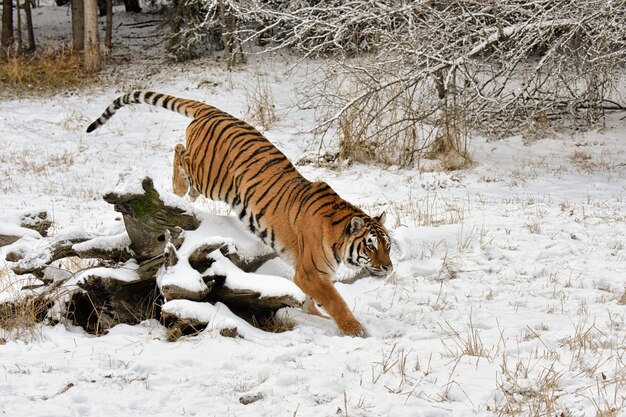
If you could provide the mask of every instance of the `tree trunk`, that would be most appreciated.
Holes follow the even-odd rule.
[[[17,50],[19,54],[22,50],[22,35],[20,1],[21,0],[16,0],[16,34]]]
[[[128,12],[134,12],[138,13],[141,12],[141,8],[139,4],[139,0],[124,0],[125,7],[125,11]]]
[[[71,0],[71,9],[72,31],[72,49],[77,52],[84,49],[84,4],[83,0]]]
[[[236,64],[245,62],[241,44],[234,33],[237,31],[237,18],[233,13],[231,7],[220,0],[219,7],[221,30],[224,47],[224,56],[227,61],[229,69],[232,69]]]
[[[99,17],[106,16],[106,5],[107,1],[105,0],[97,0],[98,6],[98,12]]]
[[[25,0],[24,6],[26,18],[27,30],[27,36],[28,42],[27,51],[35,51],[36,47],[34,35],[34,31],[32,17],[32,0]]]
[[[10,48],[13,42],[13,0],[3,0],[2,17],[2,24],[1,45],[4,50]]]
[[[109,50],[111,49],[112,37],[112,26],[113,22],[112,17],[112,0],[106,0],[106,28],[104,44],[106,49]]]
[[[98,9],[97,0],[84,0],[84,25],[85,37],[84,46],[85,50],[84,57],[85,68],[88,73],[96,73],[102,69],[102,57],[100,47],[98,24]]]

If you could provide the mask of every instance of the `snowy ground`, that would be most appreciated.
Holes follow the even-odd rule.
[[[371,335],[363,339],[340,337],[333,323],[289,311],[300,324],[292,331],[273,335],[249,328],[244,339],[224,338],[211,326],[200,335],[167,343],[164,329],[156,322],[113,328],[107,336],[93,337],[76,328],[40,327],[18,337],[6,333],[7,344],[0,346],[0,410],[7,416],[191,415],[206,416],[484,416],[501,415],[626,416],[626,129],[622,114],[611,117],[605,130],[580,134],[558,134],[526,144],[518,136],[491,143],[477,137],[470,142],[475,165],[460,172],[421,172],[356,165],[333,170],[306,165],[299,168],[307,178],[326,180],[341,196],[375,214],[386,209],[395,244],[396,274],[387,280],[368,278],[337,286]],[[308,154],[313,138],[305,132],[314,125],[313,111],[296,108],[294,86],[316,82],[303,68],[287,76],[288,63],[278,56],[230,73],[210,60],[183,65],[146,64],[147,69],[120,62],[118,72],[136,76],[116,83],[111,75],[103,87],[45,98],[0,99],[0,223],[25,210],[44,207],[53,215],[57,233],[77,229],[101,232],[114,230],[116,213],[101,199],[104,190],[113,189],[121,173],[130,170],[151,176],[160,188],[169,189],[173,147],[182,140],[188,120],[179,115],[143,106],[125,109],[103,128],[87,136],[83,129],[120,93],[139,86],[208,102],[246,119],[248,99],[260,79],[270,87],[280,118],[265,134],[294,161]],[[202,199],[193,204],[198,210],[227,215],[226,207]],[[12,280],[7,261],[1,260],[3,288]],[[245,406],[239,398],[259,394],[261,398]],[[266,268],[284,274],[284,264]]]

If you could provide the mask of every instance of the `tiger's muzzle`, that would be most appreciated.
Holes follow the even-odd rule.
[[[390,263],[386,265],[381,265],[376,267],[370,266],[369,265],[366,269],[374,275],[379,276],[386,276],[390,274],[393,270],[393,265]]]

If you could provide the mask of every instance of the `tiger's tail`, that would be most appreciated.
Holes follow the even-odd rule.
[[[117,110],[126,105],[143,103],[167,109],[189,117],[195,118],[199,111],[211,107],[204,103],[198,101],[180,98],[165,94],[143,90],[137,90],[122,96],[114,100],[98,119],[89,125],[86,131],[89,133],[103,125],[115,114]]]

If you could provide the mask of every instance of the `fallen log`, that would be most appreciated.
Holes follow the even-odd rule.
[[[122,214],[126,230],[132,243],[131,248],[135,254],[135,259],[139,260],[152,258],[163,254],[166,238],[165,233],[168,231],[175,246],[181,246],[183,230],[196,230],[200,223],[196,216],[179,207],[165,204],[154,187],[153,180],[146,176],[141,182],[141,192],[135,188],[128,192],[112,192],[105,195],[104,200],[113,205],[114,210]]]
[[[0,222],[0,247],[12,244],[13,243],[24,237],[28,237],[36,239],[47,236],[48,231],[52,224],[52,222],[49,218],[49,214],[45,211],[38,211],[33,213],[29,212],[25,212],[18,216],[16,220],[8,223]]]
[[[194,211],[181,200],[166,193],[161,195],[155,188],[152,180],[148,177],[134,180],[105,195],[104,199],[122,215],[125,231],[116,235],[100,235],[85,232],[46,237],[40,233],[41,244],[37,245],[38,249],[25,252],[23,246],[7,255],[7,260],[13,262],[12,269],[16,274],[30,274],[40,280],[41,285],[30,285],[28,290],[37,290],[38,298],[56,306],[48,314],[48,319],[57,320],[62,315],[92,334],[102,334],[118,323],[135,324],[153,317],[180,329],[193,329],[206,327],[207,323],[194,321],[189,317],[176,317],[176,308],[162,311],[161,306],[176,300],[201,304],[203,311],[210,311],[210,305],[222,303],[249,323],[262,322],[272,317],[275,311],[283,307],[301,307],[305,298],[294,284],[286,279],[253,273],[259,266],[278,255],[265,249],[253,256],[240,254],[236,243],[228,237],[209,236],[211,225],[200,228],[202,221]],[[84,270],[74,272],[67,270],[56,262],[69,257],[90,260]],[[58,297],[60,287],[64,288],[63,297]],[[228,334],[233,334],[231,330],[223,330]]]

